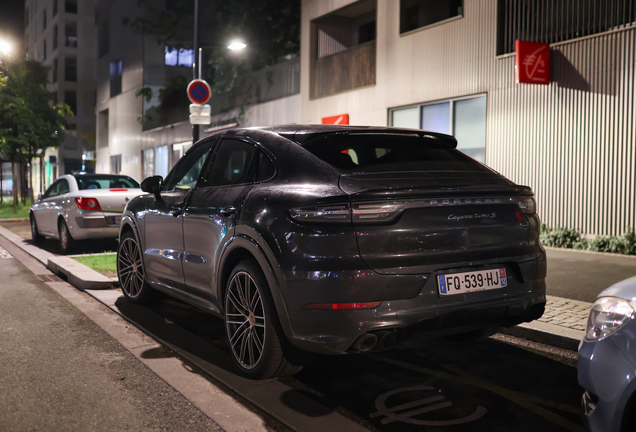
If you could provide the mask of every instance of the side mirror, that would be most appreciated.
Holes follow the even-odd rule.
[[[141,190],[144,192],[151,193],[158,198],[163,184],[163,180],[162,176],[153,176],[149,177],[142,181],[141,186]]]
[[[37,202],[41,201],[42,197],[42,193],[40,191],[37,195],[36,202]]]

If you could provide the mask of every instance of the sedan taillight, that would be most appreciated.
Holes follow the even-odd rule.
[[[101,208],[96,198],[89,198],[77,197],[79,198],[75,198],[75,201],[78,207],[78,208],[86,210],[101,210]]]

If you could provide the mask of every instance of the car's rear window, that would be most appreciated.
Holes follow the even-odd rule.
[[[433,140],[415,136],[369,135],[340,135],[321,137],[308,142],[304,147],[317,157],[326,162],[343,174],[362,173],[424,171],[490,171],[489,169],[458,150],[445,148]]]
[[[79,190],[98,189],[121,189],[140,188],[139,184],[132,178],[125,176],[102,175],[104,176],[95,175],[97,176],[75,176],[77,181]]]

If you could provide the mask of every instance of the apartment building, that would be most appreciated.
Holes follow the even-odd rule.
[[[636,5],[630,0],[574,0],[565,2],[546,0],[332,0],[303,0],[301,32],[301,123],[344,120],[356,125],[401,126],[454,134],[458,140],[458,148],[520,184],[530,185],[536,193],[540,217],[550,226],[574,227],[592,235],[622,234],[627,227],[636,227],[636,148],[635,87]],[[550,84],[517,84],[515,76],[515,40],[549,43]]]
[[[154,175],[166,176],[171,168],[192,144],[192,127],[188,121],[189,114],[185,86],[192,78],[193,53],[191,49],[176,49],[170,46],[160,46],[153,40],[136,33],[129,27],[122,24],[122,17],[134,18],[143,13],[135,2],[124,0],[98,0],[96,9],[97,45],[96,73],[97,77],[97,152],[96,170],[100,173],[123,173],[139,180]],[[267,81],[260,89],[260,97],[249,99],[248,103],[222,110],[217,107],[226,106],[225,95],[217,96],[210,102],[215,108],[212,125],[200,127],[200,136],[204,137],[216,130],[242,124],[275,124],[281,120],[295,122],[299,121],[299,59],[295,58],[269,70],[266,79],[257,75],[256,80]],[[176,80],[185,83],[170,102],[162,103],[158,94]],[[150,101],[142,95],[141,90],[151,92]],[[156,8],[166,7],[161,1],[152,4]]]
[[[39,159],[34,160],[32,170],[35,193],[39,192],[40,186],[43,183],[45,188],[59,175],[93,169],[91,161],[94,157],[95,143],[95,33],[94,28],[95,0],[25,0],[25,44],[27,58],[39,61],[50,68],[48,90],[55,92],[58,101],[67,103],[75,115],[67,118],[69,126],[64,143],[60,147],[48,149],[45,156],[44,181],[40,179],[41,168]]]

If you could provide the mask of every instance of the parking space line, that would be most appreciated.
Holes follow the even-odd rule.
[[[546,405],[563,411],[570,412],[571,407],[556,403],[550,403],[546,401],[537,402],[538,398],[515,391],[504,389],[479,377],[453,367],[444,366],[450,373],[413,365],[402,361],[392,359],[374,354],[367,354],[367,357],[377,361],[389,364],[420,373],[461,383],[486,390],[496,394],[572,432],[584,432],[584,428],[538,405]]]

